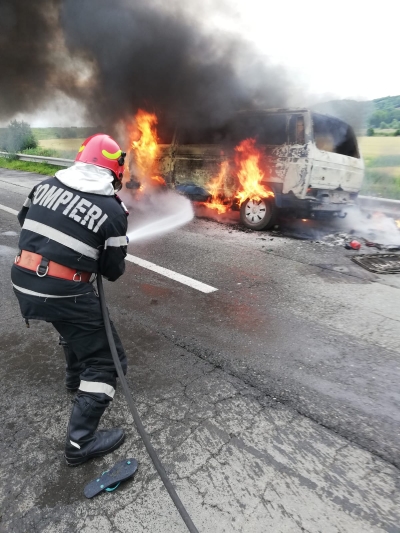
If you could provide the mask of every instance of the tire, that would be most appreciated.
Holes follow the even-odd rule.
[[[260,231],[258,230],[269,229],[275,224],[276,214],[276,206],[273,198],[266,198],[256,201],[249,198],[243,202],[240,208],[240,219],[243,225],[250,229]]]

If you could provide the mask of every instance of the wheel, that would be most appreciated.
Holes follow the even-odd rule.
[[[258,201],[256,200],[248,199],[243,202],[240,208],[240,220],[245,226],[251,229],[256,230],[269,229],[275,224],[276,212],[276,206],[273,198],[265,198]]]

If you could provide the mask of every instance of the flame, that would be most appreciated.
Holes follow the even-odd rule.
[[[239,144],[235,149],[236,154],[235,159],[235,164],[237,168],[237,176],[240,183],[240,187],[235,196],[239,201],[240,205],[248,198],[259,202],[263,198],[274,196],[273,192],[269,191],[261,184],[264,174],[260,168],[260,159],[261,153],[255,146],[255,139],[246,139]]]
[[[395,223],[398,229],[400,229],[400,219],[396,220],[395,219]]]
[[[206,187],[211,194],[211,201],[204,203],[207,207],[217,210],[219,214],[227,211],[237,199],[240,206],[245,200],[250,199],[258,202],[263,198],[274,196],[273,192],[265,188],[261,183],[264,177],[264,173],[261,169],[260,164],[261,154],[260,150],[255,147],[255,139],[250,138],[242,141],[239,145],[235,147],[234,170],[239,183],[236,190],[230,200],[227,200],[226,187],[226,178],[228,177],[230,166],[228,161],[221,162],[219,174],[209,182]]]
[[[135,116],[134,124],[127,127],[130,138],[131,151],[130,155],[133,159],[132,164],[134,176],[141,184],[138,190],[143,191],[149,186],[156,187],[160,185],[165,186],[166,182],[162,177],[158,175],[158,161],[160,152],[158,142],[157,129],[156,127],[158,122],[157,117],[154,113],[150,113],[140,108]]]
[[[164,179],[160,176],[152,176],[151,179],[158,183],[162,185],[166,185],[166,183]]]
[[[136,141],[132,141],[131,145],[135,155],[135,161],[142,176],[140,177],[146,177],[151,175],[156,159],[159,153],[156,128],[157,122],[157,118],[155,114],[149,113],[141,109],[139,109],[135,117],[136,126],[140,133],[140,138]]]
[[[211,193],[211,198],[206,204],[208,208],[217,210],[218,214],[224,213],[230,208],[231,202],[227,203],[229,204],[224,203],[223,195],[221,195],[221,191],[225,191],[225,181],[228,174],[229,168],[229,161],[223,161],[220,166],[220,170],[217,176],[210,181],[207,185],[207,190]]]

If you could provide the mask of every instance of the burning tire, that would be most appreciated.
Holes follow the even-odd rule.
[[[240,209],[240,221],[248,228],[255,230],[269,229],[275,224],[276,212],[276,206],[273,198],[265,198],[258,201],[256,200],[248,199],[243,202]]]

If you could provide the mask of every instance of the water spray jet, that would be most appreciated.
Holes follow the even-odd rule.
[[[140,198],[134,198],[128,193],[122,194],[122,198],[132,213],[132,223],[128,230],[127,236],[130,242],[135,242],[165,234],[186,224],[194,218],[194,212],[191,202],[186,198],[171,190],[165,191],[148,195],[141,195]]]

